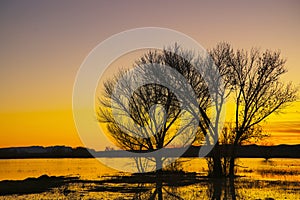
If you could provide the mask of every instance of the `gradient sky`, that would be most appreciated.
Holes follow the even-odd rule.
[[[283,57],[287,59],[288,74],[284,76],[284,81],[293,81],[295,85],[299,85],[300,65],[299,57],[300,49],[300,2],[296,0],[278,1],[273,0],[261,1],[164,1],[70,1],[21,1],[1,0],[0,5],[0,116],[0,147],[38,145],[57,145],[82,146],[73,121],[72,112],[72,91],[77,71],[87,54],[99,43],[112,35],[129,29],[150,26],[169,28],[185,33],[196,40],[205,48],[210,48],[220,41],[229,41],[234,47],[248,49],[254,46],[264,49],[281,50]],[[297,102],[283,114],[271,117],[266,126],[267,130],[272,132],[272,144],[287,143],[291,144],[300,143],[300,103]]]

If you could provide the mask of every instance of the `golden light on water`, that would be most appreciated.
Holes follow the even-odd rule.
[[[93,158],[89,159],[24,159],[0,160],[0,181],[5,179],[14,180],[18,180],[30,177],[38,177],[46,173],[50,176],[57,176],[72,177],[77,176],[84,182],[77,182],[62,186],[46,192],[35,194],[23,194],[18,197],[28,199],[61,198],[66,196],[73,199],[80,198],[101,198],[108,199],[122,197],[126,196],[131,198],[135,195],[149,195],[147,191],[153,191],[155,188],[155,184],[139,184],[130,183],[126,185],[118,183],[113,183],[107,184],[103,187],[100,180],[105,180],[109,176],[115,176],[124,177],[129,174],[119,172],[103,165]],[[240,197],[248,199],[258,198],[293,199],[298,199],[298,194],[292,190],[299,186],[295,185],[300,177],[300,166],[297,159],[273,159],[266,161],[260,157],[256,159],[239,159],[238,164],[239,166],[237,174],[241,176],[247,176],[236,179],[236,194]],[[199,198],[204,199],[211,199],[212,194],[216,188],[216,183],[210,181],[202,177],[203,180],[194,184],[179,187],[163,186],[165,190],[169,191],[178,196],[185,199]],[[196,171],[205,176],[207,173],[207,165],[205,159],[180,159],[187,173]],[[121,189],[124,187],[130,191],[130,187],[136,187],[136,192],[125,193],[108,189],[114,187]],[[224,190],[219,194],[223,196],[229,195]],[[17,196],[5,196],[6,199],[13,199]],[[102,192],[101,188],[108,188],[107,192]],[[72,191],[69,195],[65,193],[65,190]],[[139,189],[145,187],[145,191]],[[168,195],[166,191],[164,191],[164,195]],[[224,186],[228,183],[224,181]]]

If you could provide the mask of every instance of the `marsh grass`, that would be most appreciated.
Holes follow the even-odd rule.
[[[104,177],[100,180],[81,180],[77,178],[57,177],[50,177],[45,175],[38,178],[32,178],[21,181],[13,181],[11,185],[7,185],[5,189],[12,192],[1,197],[0,199],[148,199],[155,194],[156,182],[155,173],[148,173],[146,174],[135,174],[128,176],[118,176]],[[162,180],[162,192],[165,199],[213,199],[217,198],[224,199],[232,199],[232,189],[234,190],[234,194],[237,199],[299,199],[300,184],[296,181],[279,181],[253,180],[247,177],[236,178],[233,185],[231,185],[229,179],[212,179],[193,173],[173,173],[164,174]],[[26,193],[19,192],[13,193],[16,189],[16,185],[20,187],[25,186]],[[35,186],[40,185],[44,189],[38,190],[28,187],[28,185]],[[2,181],[1,183],[7,183]]]
[[[289,175],[291,176],[296,175],[300,175],[300,171],[299,171],[292,169],[279,169],[281,170],[273,169],[260,169],[262,170],[258,170],[258,174],[259,172],[262,176],[265,175],[277,175],[284,176]]]

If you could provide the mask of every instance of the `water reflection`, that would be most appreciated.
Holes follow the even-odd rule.
[[[164,174],[158,176],[157,174],[149,174],[144,176],[136,175],[132,177],[123,177],[122,180],[114,181],[110,181],[115,183],[115,192],[120,194],[120,191],[123,197],[135,199],[148,200],[190,199],[202,199],[221,200],[229,199],[233,200],[240,199],[295,199],[299,194],[299,189],[300,185],[297,182],[259,181],[241,178],[231,179],[227,178],[221,179],[213,179],[197,176],[188,175]],[[112,190],[107,188],[101,187],[102,188],[101,192],[112,192]],[[141,182],[133,187],[133,182],[135,182],[139,181]],[[121,184],[124,188],[123,189],[119,188]],[[99,197],[104,193],[98,193]]]
[[[36,188],[36,185],[43,186],[42,193],[35,193],[31,190],[27,181],[6,182],[4,181],[0,182],[0,195],[7,194],[4,199],[14,199],[17,197],[21,199],[57,199],[61,199],[66,196],[69,199],[212,199],[216,200],[221,199],[298,199],[300,194],[300,185],[299,181],[300,173],[300,164],[299,160],[293,159],[272,159],[264,163],[262,159],[240,159],[238,165],[243,167],[238,169],[238,175],[243,177],[236,178],[233,182],[229,179],[209,179],[202,168],[205,164],[205,160],[195,159],[188,161],[184,160],[183,165],[184,172],[165,172],[159,176],[155,173],[132,174],[126,173],[121,173],[103,166],[94,159],[30,159],[26,160],[0,160],[0,180],[8,179],[13,180],[19,179],[20,180],[29,177],[38,177],[44,174],[51,176],[60,176],[64,177],[63,179],[51,178],[46,180],[45,176],[36,180],[30,179],[32,188]],[[53,180],[61,180],[62,186],[58,185],[53,186],[47,184],[53,182]],[[80,178],[76,179],[69,179],[74,176]]]
[[[138,192],[135,193],[133,197],[133,199],[142,200],[151,200],[158,199],[156,200],[171,199],[184,199],[178,191],[176,186],[165,186],[171,183],[169,183],[163,182],[162,177],[159,176],[161,175],[157,175],[155,183],[153,186],[153,188],[148,188],[148,190],[146,191],[144,191],[140,188],[145,188],[147,187],[146,184],[141,184],[137,190]]]
[[[230,199],[235,200],[236,198],[236,193],[234,179],[225,178],[223,179],[212,179],[209,181],[208,194],[209,199],[213,200]]]
[[[131,193],[133,194],[132,199],[151,200],[158,199],[156,200],[183,199],[210,199],[214,200],[229,199],[236,200],[236,193],[234,179],[212,179],[201,176],[194,173],[149,173],[147,174],[137,174],[130,176],[125,176],[121,178],[113,178],[106,181],[105,188],[102,183],[89,191],[96,192],[120,192],[127,195]],[[107,184],[110,184],[109,188]]]
[[[165,199],[187,199],[180,195],[183,195],[178,188],[184,188],[192,185],[199,181],[199,178],[196,173],[169,173],[171,172],[164,173],[162,172],[158,173],[154,173],[138,174],[134,174],[129,176],[117,177],[112,177],[111,179],[98,182],[95,186],[90,189],[90,191],[97,192],[121,192],[128,195],[128,194],[133,193],[133,199],[156,199],[160,200]]]
[[[211,179],[191,173],[173,173],[161,174],[149,173],[147,174],[135,174],[123,176],[114,176],[106,177],[101,180],[84,180],[68,177],[51,177],[44,175],[38,178],[33,178],[20,181],[4,181],[0,182],[0,196],[4,195],[5,199],[14,199],[17,197],[21,199],[49,199],[60,199],[64,198],[71,199],[139,199],[143,200],[196,199],[209,199],[213,200],[230,199],[298,199],[300,188],[299,182],[290,182],[254,180],[242,178],[232,179]]]

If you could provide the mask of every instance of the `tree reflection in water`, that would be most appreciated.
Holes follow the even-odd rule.
[[[132,199],[149,200],[154,199],[158,200],[181,199],[208,199],[217,200],[229,199],[233,200],[238,199],[298,199],[300,186],[298,181],[275,181],[250,179],[246,177],[231,179],[226,178],[220,179],[214,179],[194,173],[174,172],[164,172],[160,174],[154,172],[142,174],[118,174],[114,176],[106,176],[101,178],[101,180],[83,180],[76,177],[52,177],[45,175],[38,178],[29,178],[25,180],[17,181],[4,181],[0,182],[0,195],[7,195],[4,199],[15,199],[16,195],[21,199],[42,199],[47,195],[51,196],[51,199],[60,199],[66,197],[69,199],[81,199],[84,197],[88,199]]]
[[[232,178],[224,178],[222,179],[213,179],[209,180],[208,189],[207,191],[209,199],[213,200],[217,200],[226,199],[236,200],[236,193],[234,179]]]
[[[113,191],[117,192],[121,192],[127,197],[130,193],[133,194],[133,199],[142,200],[150,200],[189,199],[210,199],[214,200],[229,199],[235,200],[236,196],[233,179],[211,179],[206,177],[200,176],[195,173],[171,173],[169,172],[165,173],[160,173],[133,174],[132,176],[125,176],[121,178],[116,179],[106,180],[107,184],[110,182],[116,184],[114,189],[111,188],[115,186],[104,189],[102,186],[102,192],[107,191],[111,192]],[[122,190],[120,187],[120,184],[124,186]],[[134,183],[133,187],[129,186]],[[96,191],[100,190],[93,190]]]

